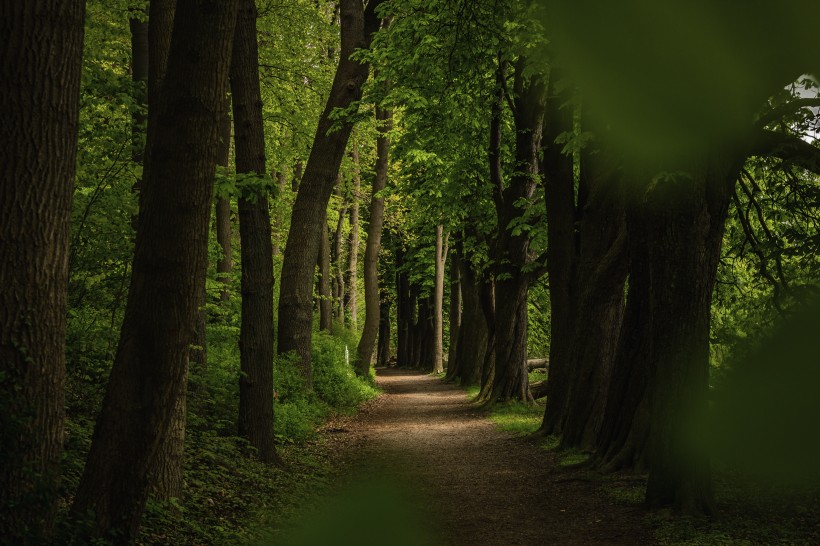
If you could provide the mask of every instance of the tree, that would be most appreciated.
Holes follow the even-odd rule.
[[[70,212],[74,183],[85,2],[80,0],[53,0],[36,2],[3,2],[0,6],[2,49],[0,56],[0,94],[5,122],[0,141],[5,152],[0,189],[0,374],[0,442],[0,535],[10,542],[24,544],[46,540],[54,524],[64,430],[65,343]]]
[[[278,350],[281,355],[296,350],[307,385],[312,385],[311,356],[312,318],[312,304],[311,299],[314,267],[319,253],[319,239],[325,219],[325,212],[352,129],[352,123],[349,119],[340,120],[338,129],[332,115],[338,110],[345,110],[361,98],[361,88],[368,76],[369,68],[367,64],[350,58],[356,49],[365,49],[369,46],[372,34],[378,30],[379,18],[374,14],[380,0],[371,0],[364,9],[361,0],[342,0],[340,6],[341,28],[341,50],[339,63],[328,100],[317,129],[311,151],[293,208],[290,229],[284,255],[280,288]]]
[[[382,230],[384,219],[384,197],[380,194],[386,187],[389,162],[389,147],[390,143],[388,135],[392,125],[392,112],[377,107],[376,116],[380,124],[378,128],[376,172],[373,182],[370,209],[370,217],[364,261],[365,299],[365,322],[357,350],[358,360],[357,373],[364,376],[368,375],[379,330],[380,316],[380,305],[378,271],[378,258],[381,247]],[[351,290],[355,291],[355,285],[351,285]]]
[[[497,69],[496,96],[493,106],[489,154],[491,178],[494,184],[493,195],[498,218],[498,231],[492,246],[496,270],[496,297],[497,337],[495,369],[491,391],[487,392],[487,401],[492,402],[513,399],[530,400],[526,367],[527,325],[527,297],[529,284],[533,277],[526,269],[531,259],[529,255],[530,235],[515,225],[517,219],[522,217],[524,204],[532,198],[540,176],[538,156],[540,152],[545,104],[545,80],[538,75],[525,82],[524,71],[528,61],[522,57],[516,61],[514,76],[514,96],[511,101],[515,128],[515,171],[505,187],[502,174],[501,139],[501,118],[506,86],[505,64],[500,58]]]
[[[441,373],[444,371],[443,364],[443,310],[444,288],[444,272],[446,264],[447,243],[443,234],[443,226],[439,223],[436,227],[435,258],[434,308],[433,314],[434,322],[434,360],[433,364],[435,373]]]
[[[279,462],[274,443],[273,374],[274,342],[273,305],[273,264],[271,234],[271,222],[266,191],[251,187],[244,190],[238,201],[241,244],[242,274],[241,280],[242,310],[240,337],[240,360],[241,364],[239,412],[239,433],[248,439],[257,450],[261,460],[267,463]],[[262,117],[262,104],[258,68],[258,52],[256,22],[257,12],[254,0],[241,0],[236,23],[230,72],[230,78],[233,109],[237,174],[264,179],[266,172],[265,144]]]
[[[232,39],[238,3],[229,1],[181,0],[177,4],[166,75],[159,97],[157,118],[149,117],[147,154],[132,279],[119,345],[86,465],[72,508],[74,517],[92,517],[90,534],[129,543],[134,538],[145,504],[159,447],[169,433],[175,401],[184,388],[189,347],[193,340],[197,308],[207,263],[207,237],[217,149],[218,117],[227,80]]]

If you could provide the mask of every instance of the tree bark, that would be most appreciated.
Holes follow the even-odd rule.
[[[562,153],[562,145],[555,142],[559,135],[573,129],[573,111],[561,107],[563,97],[555,92],[556,76],[551,76],[550,95],[547,101],[547,121],[543,147],[542,170],[544,174],[545,202],[547,217],[547,272],[549,277],[551,317],[550,324],[550,371],[547,381],[547,405],[540,431],[545,434],[559,434],[563,424],[571,377],[571,346],[574,323],[573,294],[575,290],[574,280],[576,276],[577,258],[577,244],[575,224],[577,214],[573,162],[573,158]]]
[[[712,513],[714,504],[708,455],[698,448],[692,427],[695,422],[702,422],[708,396],[710,316],[712,296],[731,191],[742,164],[725,157],[714,157],[695,167],[690,178],[680,177],[657,181],[646,193],[648,260],[650,291],[650,361],[655,368],[649,375],[650,411],[649,477],[646,499],[650,507],[672,506],[686,513]]]
[[[448,377],[457,380],[460,385],[467,386],[478,384],[481,377],[482,366],[485,361],[489,338],[488,326],[481,302],[481,282],[468,257],[464,256],[458,260],[461,291],[463,302],[462,320],[458,332],[457,350],[452,372],[448,364]]]
[[[624,286],[628,270],[625,217],[618,166],[613,163],[604,164],[603,153],[597,150],[593,155],[584,151],[581,169],[582,184],[587,195],[580,226],[579,249],[573,307],[576,316],[572,340],[571,361],[572,375],[562,431],[561,447],[594,450],[603,417],[614,358],[623,318]]]
[[[391,331],[390,324],[390,311],[391,305],[390,294],[386,287],[382,287],[380,291],[380,312],[379,331],[377,349],[377,365],[381,367],[389,366],[390,357],[390,335]]]
[[[455,371],[458,351],[460,350],[458,343],[459,339],[459,332],[462,319],[462,297],[460,275],[460,250],[458,242],[451,253],[450,274],[449,323],[449,341],[446,379],[451,380]]]
[[[388,135],[392,125],[392,112],[377,107],[376,116],[379,123],[377,143],[377,156],[370,208],[370,216],[364,260],[365,320],[359,344],[357,348],[358,362],[357,374],[364,376],[368,376],[373,356],[374,347],[379,328],[380,316],[378,264],[384,218],[384,199],[380,194],[386,186],[389,163],[389,149],[390,143]],[[352,257],[355,251],[351,247],[351,292],[355,292],[354,261]],[[355,297],[353,303],[355,308]]]
[[[434,330],[434,354],[433,369],[434,373],[441,373],[444,371],[443,362],[443,309],[444,287],[444,271],[446,263],[446,246],[443,233],[443,227],[440,223],[436,228],[435,282],[434,289],[434,304],[433,308]]]
[[[358,325],[357,306],[358,284],[358,258],[360,246],[359,231],[360,227],[359,216],[359,204],[361,197],[361,185],[359,156],[358,149],[354,146],[351,155],[354,163],[353,184],[350,206],[350,227],[348,256],[347,283],[348,290],[345,295],[345,308],[349,313],[351,327],[355,330]]]
[[[498,233],[492,248],[492,256],[496,266],[496,316],[497,320],[495,370],[493,387],[488,399],[489,403],[514,399],[530,401],[527,373],[525,367],[527,340],[527,299],[530,276],[523,271],[529,260],[529,236],[527,232],[516,233],[511,222],[522,215],[521,202],[531,200],[539,178],[539,158],[544,117],[546,89],[542,80],[536,77],[525,83],[524,74],[525,59],[519,59],[515,69],[515,95],[513,99],[516,134],[515,150],[516,168],[506,188],[502,188],[500,168],[500,139],[501,105],[503,101],[503,82],[499,81],[496,100],[494,104],[490,147],[491,171],[495,188],[495,202],[498,220]],[[505,78],[503,64],[499,63],[498,80]]]
[[[352,128],[352,123],[345,121],[337,131],[329,132],[335,122],[330,115],[338,109],[345,109],[361,98],[361,89],[368,76],[369,69],[367,64],[349,59],[355,49],[368,49],[372,35],[378,28],[380,22],[374,11],[381,0],[371,0],[364,10],[361,0],[341,0],[340,7],[341,29],[341,56],[326,107],[319,122],[304,175],[293,207],[290,231],[285,249],[280,288],[278,350],[282,354],[295,351],[299,358],[300,366],[308,387],[312,387],[311,357],[312,311],[311,297],[314,267],[319,253],[318,244],[327,205]]]
[[[405,263],[405,252],[401,241],[397,241],[395,248],[396,269],[397,321],[397,366],[405,368],[409,367],[410,357],[410,338],[411,308],[409,288],[409,282],[407,274],[403,267]]]
[[[318,284],[318,291],[320,318],[320,329],[332,334],[333,327],[332,306],[331,278],[330,265],[331,263],[330,254],[329,231],[327,225],[326,213],[324,213],[325,219],[323,223],[320,236],[319,247],[318,267],[319,271]]]
[[[238,201],[241,244],[242,273],[241,277],[242,313],[239,345],[241,370],[238,430],[240,435],[248,439],[264,463],[275,463],[279,461],[274,444],[273,375],[274,342],[273,307],[273,265],[270,216],[267,195],[261,192],[251,195],[245,194]],[[261,97],[256,23],[257,12],[254,0],[240,0],[233,46],[230,75],[234,125],[235,157],[237,174],[255,174],[260,177],[267,173]]]
[[[60,464],[64,435],[65,346],[69,233],[78,131],[79,97],[84,25],[84,2],[80,0],[56,0],[39,2],[3,2],[0,13],[3,24],[0,33],[0,93],[3,115],[0,144],[4,153],[0,183],[0,515],[0,535],[10,543],[20,544],[46,542],[52,531],[60,482]]]
[[[237,3],[229,1],[179,0],[177,8],[166,79],[161,90],[157,118],[150,117],[145,186],[141,192],[141,204],[132,279],[119,345],[89,454],[72,509],[75,518],[93,514],[90,534],[124,543],[131,542],[135,536],[155,469],[159,447],[169,433],[176,399],[184,388],[190,344],[193,340],[197,306],[207,265],[208,228],[217,148],[217,122],[227,78]]]

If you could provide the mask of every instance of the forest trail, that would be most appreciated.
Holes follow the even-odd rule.
[[[437,544],[456,545],[550,545],[653,544],[639,509],[614,503],[600,488],[600,481],[586,471],[567,469],[559,465],[557,456],[524,439],[500,430],[471,403],[464,391],[433,376],[410,370],[379,369],[378,383],[385,393],[342,427],[328,430],[338,441],[342,457],[364,474],[379,472],[411,485],[424,522],[435,521]]]

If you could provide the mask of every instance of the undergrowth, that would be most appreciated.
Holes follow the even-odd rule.
[[[260,532],[292,517],[295,508],[327,487],[332,468],[327,453],[316,439],[318,426],[333,415],[353,413],[361,403],[378,395],[372,379],[357,379],[346,356],[355,350],[355,333],[344,330],[333,336],[323,332],[313,333],[313,391],[308,393],[294,358],[286,355],[277,357],[274,366],[275,398],[275,434],[283,466],[277,467],[266,466],[255,459],[253,447],[237,436],[238,380],[239,375],[238,326],[226,319],[208,326],[208,366],[203,369],[191,369],[189,389],[182,499],[173,499],[170,503],[151,501],[146,508],[137,544],[243,544],[253,540]],[[88,390],[85,382],[76,381],[72,392],[74,404],[68,407],[67,446],[64,459],[63,512],[67,509],[80,478],[92,435],[95,416],[100,404],[100,393]]]

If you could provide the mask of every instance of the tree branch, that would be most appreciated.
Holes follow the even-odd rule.
[[[820,148],[812,145],[796,136],[767,130],[760,130],[755,136],[750,149],[750,155],[776,157],[787,163],[795,165],[816,174],[820,174]]]
[[[794,100],[786,104],[781,105],[763,114],[755,123],[757,127],[761,129],[785,116],[803,108],[812,107],[820,107],[820,97],[804,98]]]

